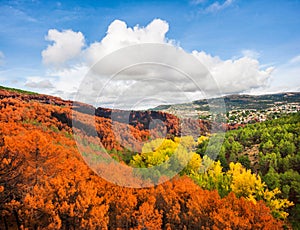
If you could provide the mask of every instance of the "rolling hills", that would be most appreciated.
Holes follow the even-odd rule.
[[[223,99],[225,104],[227,114],[235,111],[250,110],[259,111],[263,111],[280,107],[291,106],[291,111],[295,106],[294,110],[300,110],[300,92],[286,92],[288,93],[283,93],[260,95],[233,95],[225,96],[222,98],[217,98],[218,100]],[[199,100],[189,103],[169,105],[161,105],[152,109],[158,111],[162,111],[171,113],[177,115],[181,117],[192,117],[196,118],[202,115],[207,115],[209,112],[209,107],[208,100],[202,99],[204,100]]]
[[[196,139],[183,132],[180,121],[176,116],[159,111],[126,111],[98,108],[78,102],[67,101],[60,98],[13,89],[1,88],[0,96],[0,229],[190,229],[194,229],[199,227],[221,229],[227,228],[246,229],[274,229],[291,228],[287,218],[289,212],[292,220],[297,220],[298,197],[297,192],[297,168],[299,144],[299,129],[295,123],[299,121],[299,115],[290,115],[267,123],[263,122],[228,132],[219,157],[214,161],[205,156],[206,151],[214,151],[214,145],[208,145],[209,139],[216,135],[209,132],[211,122],[187,118],[188,125],[199,127]],[[185,155],[171,156],[180,148],[184,154],[192,154],[192,158],[177,176],[165,179],[167,175],[161,175],[153,168],[153,175],[166,182],[149,187],[147,179],[153,176],[148,174],[134,175],[134,167],[151,167],[162,161],[169,162],[177,166],[185,161]],[[103,164],[111,177],[125,186],[119,186],[100,177]],[[98,161],[105,153],[120,164]],[[271,174],[279,178],[275,184],[269,179]],[[259,152],[249,154],[254,145]],[[125,187],[134,183],[138,189]],[[284,139],[283,143],[276,143],[277,138]],[[294,143],[294,148],[288,148],[289,143]],[[124,171],[121,166],[131,166]],[[283,197],[278,193],[278,189],[282,190]],[[288,198],[295,202],[293,207]],[[133,176],[140,178],[132,181]],[[78,141],[83,144],[78,147]],[[248,153],[250,159],[245,158]],[[274,164],[276,158],[279,163]],[[267,169],[263,164],[269,165]],[[273,146],[268,141],[273,141]]]

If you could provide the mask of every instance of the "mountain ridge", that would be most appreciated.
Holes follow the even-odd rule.
[[[300,92],[283,92],[281,93],[270,94],[260,95],[249,95],[245,94],[239,95],[229,95],[222,97],[211,99],[204,99],[198,100],[188,103],[177,104],[167,105],[161,105],[152,109],[155,111],[161,111],[173,114],[179,117],[186,117],[206,119],[209,118],[211,119],[210,115],[211,115],[210,109],[209,100],[215,100],[224,101],[224,104],[221,103],[219,107],[226,112],[225,116],[227,123],[231,122],[229,118],[232,117],[233,113],[247,112],[248,113],[255,112],[262,113],[263,119],[264,121],[268,115],[272,116],[278,112],[283,113],[287,112],[300,111]],[[256,117],[255,120],[260,120],[260,117]],[[216,105],[212,106],[215,108]]]
[[[208,104],[206,100],[220,99],[224,99],[224,102],[227,103],[237,99],[243,100],[250,99],[271,100],[276,98],[278,99],[282,98],[293,99],[294,95],[298,101],[300,98],[300,92],[282,92],[278,93],[270,93],[258,95],[242,94],[234,94],[208,99],[201,99],[186,103],[160,105],[148,110],[161,110],[166,109],[172,106],[181,105],[193,104],[204,105]],[[250,109],[255,109],[254,107]]]

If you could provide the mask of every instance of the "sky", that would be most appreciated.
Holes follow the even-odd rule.
[[[27,1],[14,1],[0,1],[0,85],[18,88],[58,96],[67,99],[74,99],[84,78],[95,64],[112,53],[128,46],[151,43],[168,45],[181,50],[195,58],[205,66],[219,87],[221,94],[232,94],[241,93],[258,94],[288,91],[300,91],[300,0],[251,0],[223,0],[141,1],[105,1],[75,1],[41,1],[37,0]],[[176,73],[151,66],[145,66],[160,80],[153,84],[149,82],[149,72],[142,76],[137,77],[133,70],[125,72],[118,78],[108,80],[98,72],[98,83],[102,86],[106,85],[105,95],[101,95],[100,105],[122,108],[134,107],[139,108],[150,107],[163,103],[175,103],[198,99],[204,95],[203,90],[211,88],[208,84],[201,90],[186,84],[175,84],[171,75]],[[161,51],[154,49],[156,53],[153,57],[170,64],[172,58],[167,55],[161,60]],[[120,63],[122,55],[111,62]],[[139,94],[139,102],[135,97],[138,91],[142,91],[143,95]],[[181,83],[186,83],[187,79],[181,76]],[[201,77],[195,81],[202,82]],[[130,53],[127,58],[132,58]],[[185,95],[180,97],[175,95]]]

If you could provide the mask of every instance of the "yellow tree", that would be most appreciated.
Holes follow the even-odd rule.
[[[231,179],[231,190],[239,197],[244,197],[250,199],[255,199],[259,193],[263,191],[265,186],[266,185],[262,182],[260,177],[256,175],[251,173],[251,170],[248,169],[248,170],[243,167],[240,163],[235,163],[231,162],[229,166],[230,168],[227,174]]]
[[[266,204],[271,210],[274,216],[281,219],[285,219],[289,214],[284,210],[293,205],[294,204],[286,199],[279,198],[278,196],[281,192],[277,187],[273,191],[269,191],[266,187],[265,183],[262,182],[259,175],[252,174],[250,170],[245,169],[240,163],[230,163],[230,168],[227,174],[231,179],[231,190],[239,197],[244,197],[256,203],[257,200],[265,200]]]

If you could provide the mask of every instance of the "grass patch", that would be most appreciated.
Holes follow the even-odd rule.
[[[5,90],[13,92],[21,93],[22,94],[37,95],[38,95],[38,93],[24,90],[13,88],[6,87],[2,86],[0,86],[0,90]]]
[[[23,124],[29,124],[40,127],[41,126],[43,125],[42,122],[40,122],[35,119],[25,119],[27,120],[23,120],[22,123]]]
[[[65,133],[65,137],[72,139],[73,139],[73,137],[72,133],[66,132]]]

